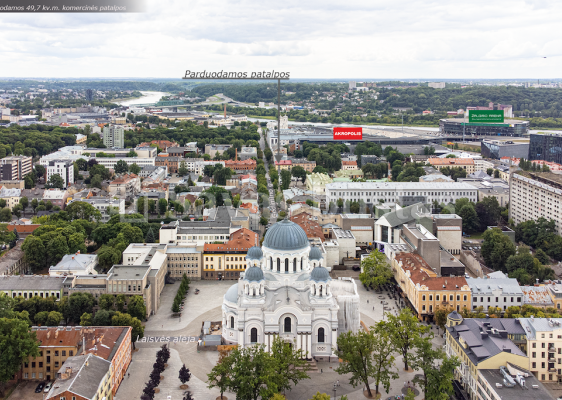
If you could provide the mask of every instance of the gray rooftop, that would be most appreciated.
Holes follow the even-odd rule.
[[[512,295],[523,296],[523,293],[519,284],[515,278],[496,278],[492,279],[476,278],[465,278],[472,292],[473,296],[478,295],[491,295],[497,290],[501,291],[501,295]]]
[[[108,280],[141,280],[146,275],[147,275],[151,267],[147,265],[140,266],[120,265],[114,265],[108,273]]]
[[[402,208],[401,209],[384,214],[381,218],[385,218],[389,224],[393,227],[399,226],[411,221],[413,221],[423,216],[429,216],[430,214],[429,210],[425,207],[423,203],[417,203],[410,206]]]
[[[17,276],[0,276],[0,290],[8,291],[9,290],[37,290],[41,291],[48,290],[61,290],[63,287],[64,277],[54,277],[38,275],[21,275]]]
[[[498,319],[491,318],[487,319],[466,319],[459,325],[446,328],[450,333],[453,338],[459,345],[459,347],[475,365],[501,353],[506,352],[523,357],[527,357],[508,337],[508,335],[515,334],[524,334],[524,331],[517,319]],[[467,344],[466,348],[460,345],[460,338]]]
[[[337,182],[335,183],[330,183],[326,185],[326,190],[338,190],[342,189],[351,190],[433,190],[437,191],[448,190],[475,190],[474,186],[466,183],[458,182],[434,182],[430,183],[420,182]]]
[[[542,400],[554,400],[553,396],[548,391],[544,385],[530,372],[519,367],[516,367],[507,362],[510,367],[520,370],[524,377],[526,389],[516,383],[514,387],[506,387],[504,381],[504,377],[499,369],[480,369],[479,371],[496,393],[501,396],[501,400],[519,400],[527,398],[527,399]],[[498,384],[503,386],[498,388]]]
[[[94,267],[97,263],[97,254],[73,254],[66,254],[59,263],[55,266],[51,266],[48,271],[60,271],[83,270],[85,271],[88,266],[94,263]]]
[[[528,340],[535,340],[537,337],[537,332],[548,332],[559,331],[562,327],[562,318],[518,318],[519,321],[524,329],[526,335]]]
[[[87,399],[93,399],[102,383],[104,378],[109,371],[111,364],[110,362],[92,354],[88,354],[68,358],[59,370],[57,374],[58,377],[66,372],[67,368],[73,369],[69,378],[64,380],[58,378],[46,398],[51,398],[59,396],[67,391]]]

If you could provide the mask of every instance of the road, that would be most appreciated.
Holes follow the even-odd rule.
[[[277,209],[278,208],[274,198],[275,193],[272,184],[269,174],[269,164],[264,154],[263,158],[264,164],[266,171],[266,178],[268,183],[269,199],[269,223],[272,224],[276,222],[278,214]],[[263,136],[261,127],[257,129],[260,134],[260,138],[259,145],[260,143],[260,148],[265,154],[265,141]]]

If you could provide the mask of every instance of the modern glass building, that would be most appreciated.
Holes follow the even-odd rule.
[[[529,143],[521,143],[510,141],[488,140],[483,140],[481,143],[481,153],[484,158],[500,159],[503,157],[528,158],[529,148]]]
[[[440,133],[443,135],[448,135],[463,136],[463,129],[466,136],[509,136],[518,137],[528,134],[529,122],[520,120],[507,120],[503,123],[470,123],[463,119],[459,118],[453,118],[449,119],[440,119]]]
[[[530,142],[528,158],[530,160],[542,160],[562,164],[562,135],[556,134],[530,134]]]

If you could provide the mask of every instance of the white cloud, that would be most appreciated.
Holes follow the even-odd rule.
[[[562,13],[562,3],[554,0],[508,0],[460,2],[447,0],[433,1],[411,0],[382,1],[289,0],[274,3],[252,0],[218,0],[213,2],[197,0],[147,0],[147,13],[140,14],[0,14],[0,52],[2,56],[1,76],[110,77],[180,77],[185,69],[211,70],[289,70],[294,78],[502,78],[542,78],[558,76],[562,38],[557,25]]]

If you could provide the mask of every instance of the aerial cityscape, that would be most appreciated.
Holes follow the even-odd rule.
[[[270,5],[252,1],[204,3],[197,2],[108,0],[32,3],[10,0],[0,5],[2,66],[0,77],[0,400],[363,400],[562,400],[562,86],[558,26],[562,4],[546,1],[452,3],[313,2]]]

